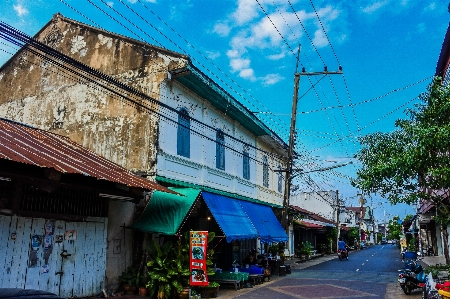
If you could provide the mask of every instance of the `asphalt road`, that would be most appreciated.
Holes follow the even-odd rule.
[[[219,298],[226,298],[273,299],[336,298],[344,299],[379,298],[391,299],[398,298],[405,298],[415,299],[421,298],[421,290],[417,290],[408,296],[403,293],[397,282],[398,270],[404,266],[400,256],[399,249],[395,246],[387,244],[372,246],[358,252],[350,252],[349,259],[340,261],[337,256],[329,256],[326,261],[320,263],[306,262],[292,268],[292,273],[280,278],[274,277],[272,282],[258,285],[251,289],[238,290],[234,293],[230,292],[223,293],[219,291]]]

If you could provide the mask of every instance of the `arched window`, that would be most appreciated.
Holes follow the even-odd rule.
[[[269,167],[268,163],[267,156],[264,155],[263,158],[263,185],[264,187],[268,187],[269,185]]]
[[[243,178],[249,180],[250,180],[250,159],[248,150],[245,146],[244,148],[243,153]]]
[[[223,131],[219,130],[216,133],[216,168],[223,170],[225,170],[225,137]]]
[[[181,108],[178,115],[177,139],[177,154],[184,157],[189,158],[190,158],[190,120],[189,115],[186,109],[185,108]]]

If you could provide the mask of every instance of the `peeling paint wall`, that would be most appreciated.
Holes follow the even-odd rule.
[[[155,170],[158,130],[158,118],[155,114],[132,105],[122,97],[110,93],[96,84],[83,81],[77,76],[56,66],[52,63],[42,59],[26,51],[21,51],[0,70],[0,116],[63,135],[130,170],[153,174]],[[166,51],[143,44],[56,16],[39,34],[37,38],[53,48],[158,100],[160,83],[166,78],[168,69],[184,65],[187,61]]]

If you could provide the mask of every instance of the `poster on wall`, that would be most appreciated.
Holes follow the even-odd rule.
[[[206,263],[208,232],[206,231],[190,231],[190,273],[191,271],[190,280],[190,286],[208,286],[207,267]]]

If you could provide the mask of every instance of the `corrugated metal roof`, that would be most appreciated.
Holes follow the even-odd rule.
[[[63,136],[0,118],[0,158],[47,168],[53,168],[62,173],[71,173],[80,174],[126,185],[130,187],[138,187],[150,190],[158,190],[173,193],[174,192],[156,183],[136,175],[124,168],[100,156]]]

